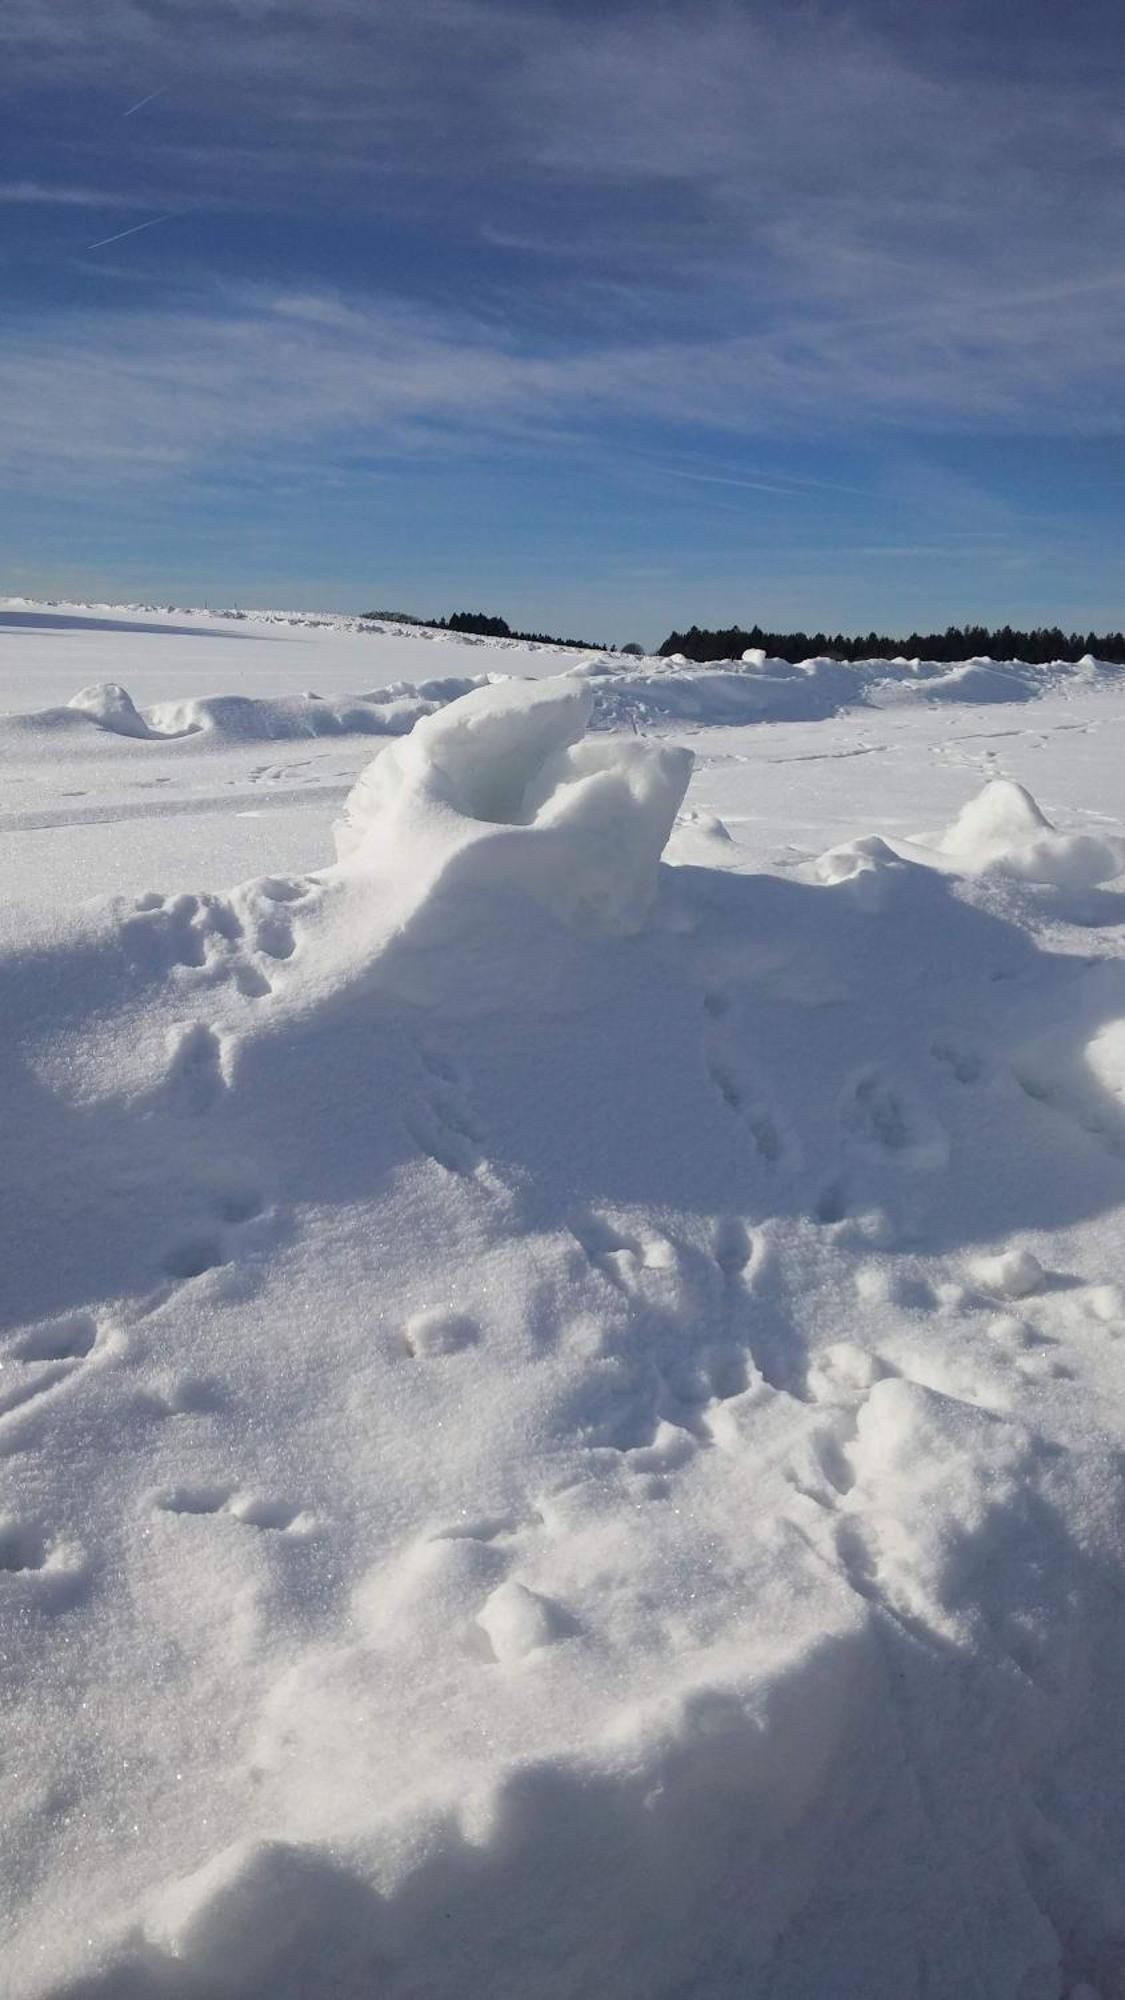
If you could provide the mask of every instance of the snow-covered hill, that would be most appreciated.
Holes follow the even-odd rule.
[[[283,807],[240,821],[258,742],[197,684],[211,641],[181,636],[180,696],[144,689],[144,632],[116,636],[119,682],[152,698],[47,696],[0,726],[9,899],[0,907],[2,1307],[0,1510],[6,1991],[16,2000],[341,1996],[763,2000],[1049,2000],[1125,1993],[1122,1544],[1125,1129],[1125,829],[1115,812],[1123,702],[1112,674],[1063,673],[1021,708],[926,699],[739,728],[700,685],[695,727],[643,690],[688,674],[497,655],[500,679],[403,693],[396,636],[349,641],[394,656],[364,683],[395,727],[271,738]],[[236,868],[252,848],[257,864],[239,887],[200,886],[202,862]],[[112,855],[128,891],[79,900]],[[177,880],[144,879],[158,827]],[[298,715],[291,688],[255,686],[252,700]],[[728,682],[793,682],[748,661]]]

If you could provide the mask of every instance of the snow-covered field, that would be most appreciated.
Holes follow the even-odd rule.
[[[386,1996],[398,2000],[1110,2000],[1125,1994],[1125,1251],[1125,811],[1121,797],[1125,677],[1109,668],[744,663],[700,670],[348,624],[12,604],[0,607],[0,1114],[0,1642],[4,1996],[105,2000]]]

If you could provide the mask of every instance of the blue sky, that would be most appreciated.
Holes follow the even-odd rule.
[[[963,618],[1119,626],[1125,455],[1125,117],[1118,90],[1125,34],[1116,0],[874,0],[813,6],[677,0],[7,0],[0,11],[0,590],[58,595],[437,611],[468,605],[597,640],[657,642],[674,624],[725,622],[891,629]]]

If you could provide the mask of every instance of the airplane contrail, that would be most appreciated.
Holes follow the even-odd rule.
[[[91,251],[117,242],[133,235],[150,229],[177,217],[183,211],[172,211],[136,225],[91,244],[86,248]]]
[[[150,93],[134,104],[121,114],[122,118],[128,118],[152,102],[166,93],[168,86],[162,86]]]

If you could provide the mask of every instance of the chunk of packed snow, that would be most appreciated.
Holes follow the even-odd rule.
[[[508,1579],[491,1594],[478,1614],[476,1623],[488,1641],[496,1660],[502,1662],[522,1659],[550,1644],[566,1633],[566,1623],[558,1607],[514,1579]]]
[[[562,679],[487,686],[420,722],[402,743],[393,745],[367,767],[350,795],[336,830],[337,853],[354,868],[417,883],[435,879],[457,859],[460,886],[492,878],[547,903],[581,926],[629,931],[643,924],[656,891],[656,868],[690,778],[692,756],[684,749],[624,740],[582,739],[591,715],[592,698],[584,683]]]
[[[972,1275],[982,1287],[1003,1297],[1020,1298],[1030,1296],[1043,1288],[1045,1276],[1042,1266],[1034,1254],[1025,1247],[979,1258],[971,1266]]]

